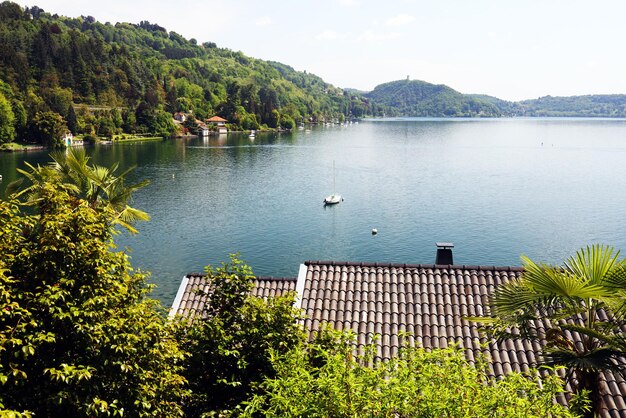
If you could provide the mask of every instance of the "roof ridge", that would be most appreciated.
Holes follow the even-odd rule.
[[[387,267],[404,268],[431,269],[453,269],[468,270],[491,271],[503,271],[520,272],[524,271],[524,267],[512,266],[489,266],[467,265],[459,265],[455,264],[449,265],[427,264],[388,263],[370,262],[355,262],[335,261],[313,260],[304,261],[305,266],[316,265],[326,265],[342,267],[344,266],[349,267],[379,267],[383,268]]]
[[[298,277],[289,277],[261,276],[255,276],[257,281],[258,280],[277,281],[296,281]]]
[[[298,277],[286,277],[264,276],[254,276],[255,281],[256,280],[273,281],[296,281]],[[187,277],[203,277],[201,278],[207,277],[207,273],[197,273],[191,272],[193,273],[188,273],[184,276]]]

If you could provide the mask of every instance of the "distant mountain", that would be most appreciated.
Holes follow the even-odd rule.
[[[520,103],[503,100],[493,96],[477,94],[469,94],[465,96],[472,97],[479,100],[483,102],[489,103],[497,107],[500,111],[503,116],[519,116],[521,111]]]
[[[626,95],[587,95],[583,96],[557,97],[547,96],[532,100],[526,100],[515,103],[519,106],[517,114],[524,116],[565,117],[626,117]]]
[[[367,98],[380,105],[386,106],[392,115],[413,116],[449,117],[496,117],[508,114],[508,103],[488,96],[468,95],[463,94],[445,85],[436,85],[417,80],[398,80],[376,86],[373,91],[365,94]]]
[[[514,102],[506,101],[492,96],[476,94],[463,94],[445,85],[436,85],[416,80],[400,80],[378,85],[373,91],[362,94],[373,102],[384,107],[388,115],[399,116],[462,117],[487,117],[510,116],[551,117],[626,117],[626,95],[594,95],[563,97],[546,96],[537,99]]]

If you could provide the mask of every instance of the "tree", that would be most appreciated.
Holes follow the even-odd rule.
[[[24,204],[38,204],[42,198],[43,187],[49,182],[53,182],[72,196],[83,199],[94,209],[106,207],[113,212],[112,224],[121,225],[133,234],[138,232],[132,225],[136,221],[146,221],[150,219],[149,215],[145,212],[128,205],[132,198],[133,193],[149,184],[147,179],[129,186],[125,184],[126,176],[135,169],[132,167],[117,175],[118,163],[109,168],[95,165],[89,165],[89,158],[83,149],[71,148],[67,153],[57,152],[50,154],[53,161],[50,165],[35,167],[26,162],[30,171],[17,169],[30,182],[25,185],[22,178],[10,184],[7,189],[11,192],[16,192],[15,198],[26,198]]]
[[[285,353],[291,348],[302,343],[304,337],[302,329],[297,323],[298,315],[293,306],[293,296],[273,298],[266,301],[250,295],[254,277],[250,268],[238,259],[236,255],[232,255],[230,263],[224,263],[218,268],[207,267],[208,278],[211,289],[202,319],[196,319],[186,333],[181,336],[184,345],[190,353],[185,372],[192,394],[186,409],[186,415],[194,417],[205,413],[232,410],[258,392],[263,379],[274,376],[275,372],[271,359],[272,352]]]
[[[122,129],[126,132],[131,133],[135,133],[136,131],[136,117],[134,112],[129,110],[125,110],[122,114],[123,121],[122,125]]]
[[[290,117],[289,116],[281,115],[280,122],[281,127],[284,128],[292,130],[296,127],[295,121]]]
[[[69,109],[73,106],[72,101],[72,92],[70,89],[57,87],[49,88],[42,89],[42,93],[45,101],[52,111],[57,113],[61,115],[69,115]]]
[[[65,146],[62,140],[63,135],[67,132],[67,127],[64,119],[59,113],[47,111],[49,112],[37,112],[30,125],[32,135],[38,142],[53,148],[61,148]]]
[[[27,128],[27,113],[25,108],[22,102],[15,99],[12,103],[12,107],[15,118],[15,130],[18,140],[24,140]]]
[[[145,131],[155,133],[161,135],[171,135],[175,130],[175,126],[173,120],[172,115],[162,110],[151,108],[147,102],[140,103],[135,112],[137,124]]]
[[[0,143],[12,142],[15,136],[15,117],[10,103],[4,95],[0,91]]]
[[[78,119],[73,105],[69,105],[68,112],[66,117],[67,121],[67,126],[69,130],[73,135],[77,135],[79,130]]]
[[[180,364],[185,354],[173,337],[174,325],[165,320],[158,302],[147,298],[150,288],[146,283],[147,274],[131,269],[128,257],[124,252],[114,251],[111,226],[114,212],[106,206],[94,208],[86,200],[75,197],[53,183],[48,182],[41,185],[41,195],[34,214],[22,210],[16,201],[0,201],[0,304],[0,416],[13,416],[22,413],[38,416],[181,416],[181,400],[186,394]]]
[[[535,263],[526,257],[522,257],[525,271],[520,279],[507,282],[497,288],[490,303],[491,318],[481,318],[490,333],[499,339],[514,338],[540,341],[545,339],[546,344],[543,354],[543,363],[550,365],[561,365],[567,368],[569,381],[577,393],[588,391],[596,414],[603,406],[603,394],[599,379],[603,369],[623,374],[626,349],[626,333],[622,332],[626,324],[626,261],[618,259],[619,253],[609,246],[595,245],[580,250],[561,267]],[[546,328],[545,335],[537,334],[535,321],[542,321]],[[590,411],[588,416],[593,416],[594,411]],[[511,332],[511,326],[518,331]]]
[[[104,115],[98,118],[97,125],[97,135],[105,137],[109,137],[112,138],[116,131],[116,128],[113,121],[109,115]]]
[[[363,354],[355,355],[354,334],[334,334],[323,338],[321,342],[298,346],[284,355],[276,354],[272,359],[277,376],[267,380],[263,385],[265,393],[257,395],[247,404],[243,417],[263,416],[268,417],[354,417],[363,416],[396,418],[411,417],[547,417],[574,417],[574,413],[554,402],[554,396],[563,389],[563,383],[555,374],[543,380],[541,386],[536,379],[536,372],[532,371],[527,374],[512,373],[499,381],[488,375],[487,363],[483,360],[474,366],[468,363],[461,349],[453,347],[428,351],[424,349],[405,346],[397,357],[385,362],[373,362],[375,348],[373,344],[366,348]]]

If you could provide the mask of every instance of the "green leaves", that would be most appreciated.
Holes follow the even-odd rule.
[[[262,387],[266,393],[257,395],[245,404],[244,417],[260,416],[273,417],[351,417],[370,416],[396,418],[401,417],[488,417],[541,417],[548,416],[571,417],[576,416],[563,406],[553,403],[554,396],[563,390],[563,382],[555,375],[548,376],[539,385],[536,370],[525,374],[513,373],[498,381],[490,377],[485,361],[480,361],[475,365],[468,364],[461,349],[454,347],[430,351],[405,345],[397,357],[387,362],[373,362],[373,345],[359,355],[355,354],[355,337],[331,331],[327,331],[315,342],[297,347],[284,354],[274,353],[272,360],[277,376],[266,380]]]
[[[148,298],[147,274],[132,271],[127,255],[113,251],[112,228],[115,212],[109,206],[92,204],[69,193],[61,184],[42,181],[38,186],[38,214],[22,213],[14,202],[0,201],[0,355],[0,415],[14,411],[31,411],[38,416],[178,416],[182,414],[181,399],[186,396],[185,381],[180,372],[185,353],[174,338],[178,325],[167,322],[158,303]]]
[[[524,272],[521,278],[501,285],[495,291],[490,304],[492,318],[476,319],[485,323],[487,331],[498,339],[517,338],[537,340],[544,343],[543,360],[546,364],[565,366],[576,380],[571,381],[573,387],[579,392],[590,391],[596,412],[601,406],[601,387],[598,382],[600,371],[607,370],[621,371],[622,360],[626,352],[624,328],[626,324],[626,261],[618,259],[619,253],[609,246],[593,245],[580,250],[566,261],[563,267],[555,267],[536,263],[526,257],[522,257]]]

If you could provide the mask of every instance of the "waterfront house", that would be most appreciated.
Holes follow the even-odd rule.
[[[67,146],[72,146],[73,135],[71,132],[67,131],[62,138],[63,143]]]
[[[73,146],[80,146],[84,145],[84,141],[81,139],[76,139],[70,131],[67,131],[62,138],[63,144],[68,147]]]
[[[210,131],[207,125],[203,123],[199,122],[198,124],[197,122],[197,133],[199,137],[208,137]]]
[[[215,126],[218,133],[227,133],[226,123],[228,122],[227,120],[222,118],[218,116],[214,116],[206,120],[206,122]]]
[[[363,263],[324,261],[308,261],[301,264],[297,278],[256,278],[252,292],[256,296],[266,298],[296,291],[296,307],[303,310],[305,318],[302,324],[311,337],[325,323],[339,330],[354,330],[360,348],[367,344],[373,335],[377,335],[376,356],[379,360],[389,359],[397,353],[401,343],[401,334],[407,333],[411,342],[428,349],[443,348],[457,343],[463,350],[469,362],[473,362],[482,355],[490,359],[489,370],[494,376],[499,377],[514,371],[523,372],[539,364],[538,359],[545,341],[541,343],[517,340],[496,341],[489,339],[479,331],[479,325],[464,318],[485,315],[489,298],[497,286],[509,280],[520,277],[523,271],[521,267],[508,267],[453,265],[452,244],[441,244],[434,264],[416,264]],[[190,317],[202,313],[210,284],[202,274],[189,274],[183,278],[170,313]],[[622,376],[605,371],[602,383],[605,392],[602,418],[626,416],[626,382]],[[546,325],[536,320],[537,331],[542,335]],[[566,396],[561,394],[557,401],[567,405]]]

